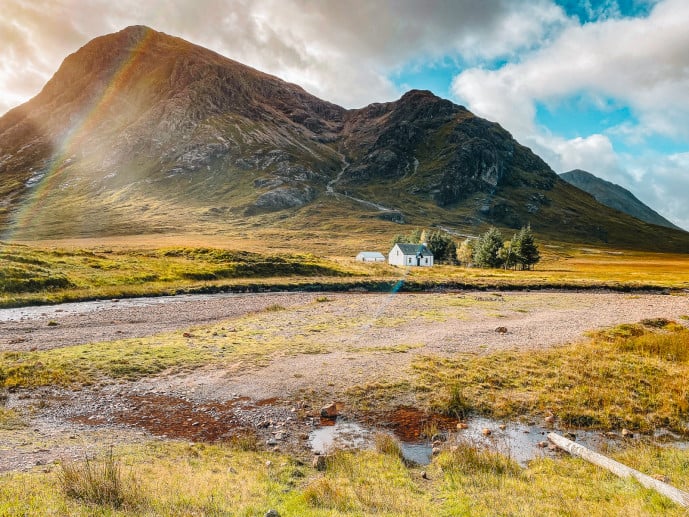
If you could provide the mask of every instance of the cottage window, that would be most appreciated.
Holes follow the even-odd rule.
[[[424,263],[427,264],[428,264],[428,258],[424,258]]]

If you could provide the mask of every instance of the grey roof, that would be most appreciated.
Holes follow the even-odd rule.
[[[356,256],[360,256],[370,258],[385,258],[383,254],[379,252],[363,251]]]
[[[426,245],[422,244],[397,243],[397,245],[400,249],[404,255],[416,255],[420,254],[424,256],[432,256],[431,252]]]

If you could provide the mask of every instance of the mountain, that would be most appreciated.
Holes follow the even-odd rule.
[[[548,165],[499,126],[427,91],[411,90],[396,101],[349,110],[319,99],[294,85],[182,40],[139,25],[93,40],[67,58],[38,95],[0,118],[0,237],[5,239],[144,234],[159,232],[238,232],[270,227],[283,231],[374,232],[386,241],[404,225],[446,227],[458,233],[474,234],[492,225],[515,229],[527,223],[544,238],[654,249],[689,250],[689,234],[669,229],[658,229],[599,204],[592,197],[559,178]]]
[[[638,199],[629,191],[618,185],[600,178],[586,171],[576,169],[560,174],[560,177],[569,183],[590,194],[599,202],[609,207],[628,214],[636,218],[649,223],[675,229],[681,229],[663,217]]]

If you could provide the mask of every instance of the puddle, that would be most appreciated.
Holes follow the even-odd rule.
[[[216,293],[214,294],[198,294],[133,298],[72,302],[54,305],[45,305],[0,309],[0,322],[12,322],[26,320],[35,320],[49,317],[54,318],[65,316],[79,315],[102,311],[114,308],[143,308],[154,305],[194,301],[200,301],[222,297],[231,298],[246,297],[247,293]],[[250,293],[249,296],[264,296],[264,293]],[[272,295],[288,295],[292,293],[268,293]]]
[[[326,424],[333,423],[330,425],[322,425],[311,432],[309,438],[309,445],[314,452],[322,454],[326,454],[338,449],[364,449],[372,447],[372,431],[355,422],[344,420],[339,418],[331,422],[321,421]]]
[[[456,425],[451,429],[441,424],[449,424],[451,419],[437,415],[430,415],[413,410],[422,415],[412,419],[413,408],[400,408],[390,413],[388,417],[404,417],[385,422],[378,426],[361,424],[357,422],[340,419],[325,421],[310,433],[309,444],[314,452],[324,454],[339,449],[373,449],[373,437],[376,432],[392,432],[399,442],[405,460],[421,465],[428,465],[432,459],[432,442],[423,435],[430,426],[446,437],[445,446],[468,442],[476,446],[498,451],[525,467],[533,459],[544,456],[555,457],[558,452],[538,444],[547,441],[547,434],[552,431],[565,435],[568,430],[511,422],[501,429],[501,422],[481,417],[469,419],[467,429],[456,431]],[[605,454],[622,449],[633,442],[618,435],[610,435],[597,431],[578,430],[570,430],[575,434],[576,442],[591,449]],[[664,431],[660,436],[640,438],[661,445],[667,445],[683,449],[689,448],[689,442],[681,441],[681,437]],[[491,431],[489,435],[484,434],[484,428]]]
[[[468,421],[468,428],[453,434],[454,440],[463,440],[476,445],[486,447],[498,451],[524,466],[533,459],[544,456],[554,456],[555,452],[538,445],[542,442],[547,441],[547,434],[553,431],[563,435],[568,431],[544,427],[511,422],[504,429],[500,429],[500,422],[486,418],[476,417]],[[597,431],[591,431],[573,430],[577,443],[597,451],[608,451],[619,447],[621,443],[619,438],[608,437]],[[483,429],[489,429],[492,433],[487,436],[483,434]]]
[[[427,465],[431,462],[432,456],[432,445],[428,442],[413,443],[400,441],[400,445],[404,459],[419,465]]]

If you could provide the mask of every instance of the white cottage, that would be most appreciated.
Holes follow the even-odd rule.
[[[373,252],[361,251],[356,257],[356,261],[367,262],[385,262],[385,257],[382,253],[378,252]]]
[[[388,257],[388,262],[390,265],[403,266],[412,266],[429,267],[433,266],[433,255],[425,244],[396,243],[390,251]]]

